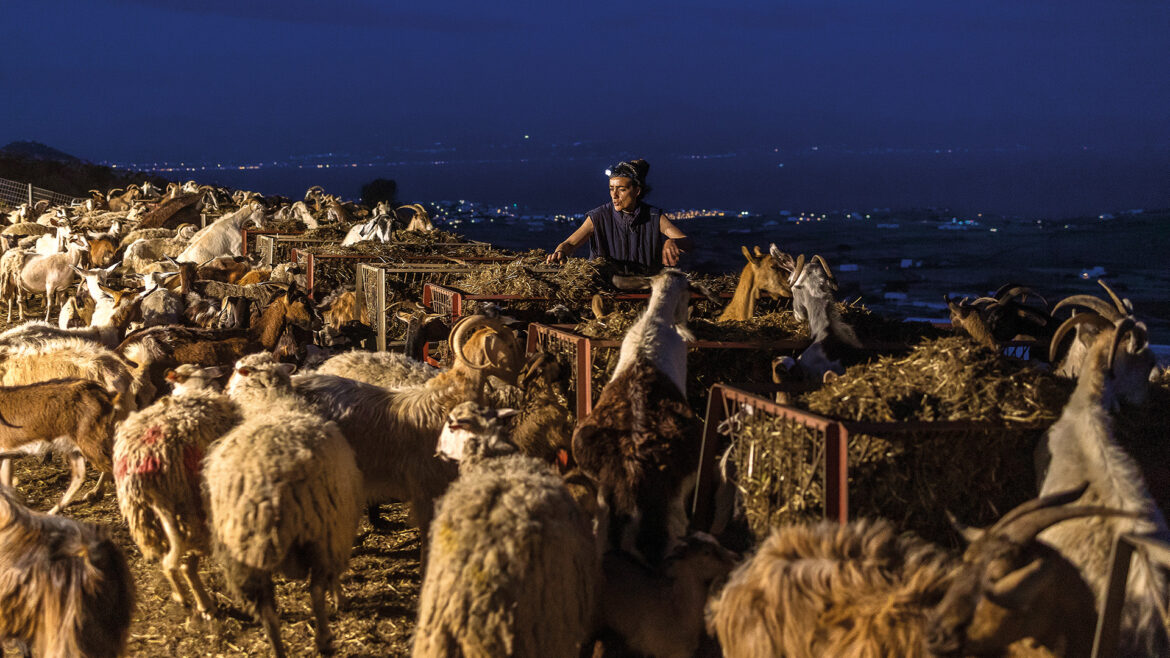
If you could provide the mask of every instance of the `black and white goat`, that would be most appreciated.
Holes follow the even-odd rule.
[[[814,255],[807,264],[802,253],[794,262],[790,255],[774,250],[773,256],[781,267],[789,271],[788,284],[791,290],[794,312],[798,320],[808,322],[812,344],[794,359],[786,356],[777,359],[773,372],[785,374],[784,379],[820,382],[844,373],[845,363],[854,360],[862,347],[852,327],[841,319],[834,297],[838,284],[827,263],[821,255]]]

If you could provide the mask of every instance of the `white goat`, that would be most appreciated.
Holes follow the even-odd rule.
[[[1124,404],[1143,404],[1148,394],[1148,380],[1154,364],[1145,326],[1128,315],[1112,328],[1099,331],[1079,367],[1077,386],[1057,421],[1037,448],[1036,464],[1041,471],[1048,465],[1039,482],[1041,495],[1068,488],[1070,484],[1087,480],[1090,485],[1084,501],[1133,513],[1137,518],[1121,517],[1073,521],[1048,530],[1041,537],[1074,563],[1102,603],[1109,578],[1111,550],[1119,533],[1153,533],[1164,541],[1170,540],[1166,520],[1148,492],[1139,467],[1114,439],[1114,414],[1125,413]],[[1159,611],[1166,602],[1167,580],[1164,573],[1139,557],[1128,583],[1126,603],[1123,610],[1121,648],[1128,655],[1168,655],[1170,647]]]
[[[86,252],[88,247],[84,238],[80,237],[70,242],[67,253],[28,256],[25,260],[15,284],[15,295],[22,320],[25,316],[23,295],[24,291],[43,293],[45,297],[45,322],[50,318],[54,300],[74,282],[74,268],[80,263],[82,254]],[[11,300],[10,298],[8,320],[11,321]]]
[[[258,201],[253,200],[236,211],[221,218],[199,231],[193,236],[185,249],[175,259],[182,262],[193,262],[199,264],[223,256],[239,256],[243,254],[243,245],[240,231],[247,222],[255,222],[257,226],[264,226],[264,206]]]

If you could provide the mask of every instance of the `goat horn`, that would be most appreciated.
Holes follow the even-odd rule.
[[[1103,300],[1091,295],[1075,295],[1066,298],[1057,303],[1052,310],[1053,315],[1059,309],[1067,306],[1080,305],[1093,311],[1112,322],[1120,320],[1122,316],[1115,308]]]
[[[1098,279],[1097,282],[1108,294],[1120,313],[1123,315],[1128,315],[1130,311],[1126,307],[1123,301],[1102,279]]]
[[[1035,511],[1052,507],[1066,505],[1079,499],[1088,488],[1088,481],[1083,481],[1074,488],[1037,497],[1022,503],[1005,514],[991,526],[990,531],[1001,531],[1008,525],[1020,518]]]
[[[1119,323],[1112,339],[1107,361],[1107,371],[1112,372],[1117,351],[1121,346],[1122,341],[1128,333],[1135,329],[1136,323],[1132,317],[1127,317]]]
[[[793,271],[789,279],[789,284],[790,288],[795,286],[803,273],[805,266],[805,258],[804,254],[800,254],[797,258],[794,265]]]
[[[1063,322],[1054,334],[1049,346],[1049,361],[1055,363],[1059,347],[1066,335],[1078,325],[1083,324],[1090,324],[1095,326],[1099,329],[1105,329],[1113,327],[1112,323],[1100,316],[1092,313],[1083,313],[1072,316]]]
[[[453,353],[456,365],[460,364],[474,370],[481,370],[487,367],[486,363],[482,366],[470,363],[463,351],[464,344],[469,336],[468,332],[469,328],[481,326],[486,323],[487,317],[480,315],[466,316],[456,323],[449,340],[449,345]]]
[[[1140,512],[1129,512],[1101,506],[1062,507],[1050,507],[1033,511],[1025,516],[1018,517],[1009,528],[1001,528],[1000,534],[1007,540],[1017,544],[1026,544],[1034,540],[1038,534],[1049,527],[1066,520],[1090,516],[1125,516],[1133,518],[1138,518],[1142,516]]]
[[[819,263],[827,276],[835,283],[836,279],[827,263],[823,257],[819,254],[815,254],[812,258],[812,260]]]

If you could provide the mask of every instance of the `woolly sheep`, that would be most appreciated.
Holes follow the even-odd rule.
[[[597,572],[597,554],[589,524],[556,475],[545,463],[519,454],[503,437],[502,417],[469,403],[457,406],[450,415],[454,423],[474,423],[473,437],[452,447],[461,454],[460,475],[437,505],[437,514],[430,530],[428,567],[420,595],[418,624],[412,655],[417,657],[462,656],[577,656],[592,623]]]
[[[172,587],[174,600],[187,607],[192,603],[186,590],[179,582],[180,574],[192,592],[198,612],[208,617],[214,612],[214,603],[205,590],[198,574],[199,556],[208,552],[209,539],[203,502],[200,495],[202,460],[211,443],[242,421],[237,405],[223,394],[198,388],[207,381],[203,369],[184,364],[167,376],[180,385],[172,394],[133,414],[118,429],[114,443],[114,476],[120,509],[134,541],[148,560],[161,560],[164,573]]]
[[[289,379],[290,365],[241,360],[229,381],[228,393],[245,412],[245,420],[214,445],[203,463],[214,552],[225,569],[229,586],[244,602],[247,610],[261,622],[277,657],[283,656],[272,576],[275,571],[295,578],[309,577],[317,648],[324,654],[333,649],[325,593],[332,590],[336,605],[340,606],[340,576],[346,567],[358,523],[362,481],[353,453],[334,424],[303,410],[304,404],[293,393]]]

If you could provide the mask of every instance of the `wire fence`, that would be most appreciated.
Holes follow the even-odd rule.
[[[70,205],[76,202],[82,202],[84,199],[40,188],[26,183],[0,178],[0,205],[15,207],[23,203],[34,204],[39,201],[46,200],[52,205]]]

